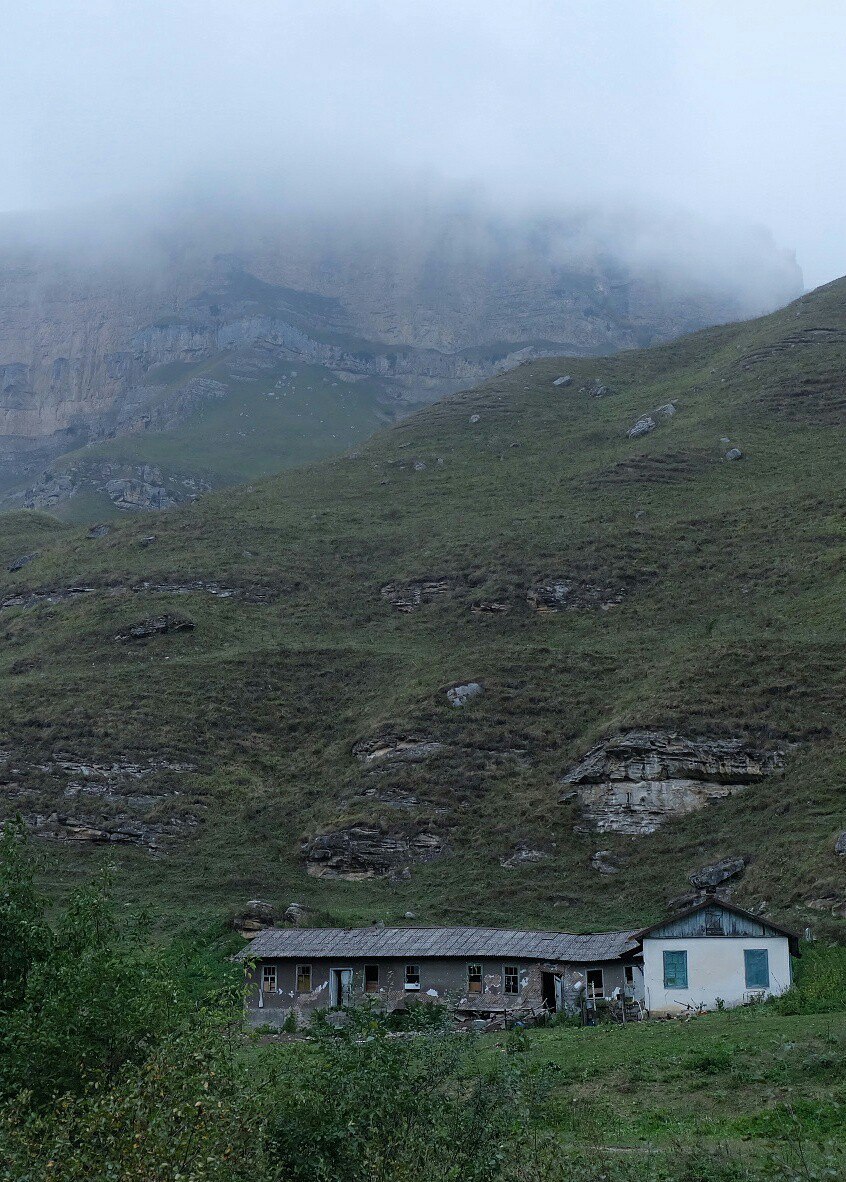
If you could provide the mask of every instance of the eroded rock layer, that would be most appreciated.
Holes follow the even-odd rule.
[[[640,730],[624,732],[595,746],[563,779],[564,784],[571,787],[564,799],[576,798],[581,810],[579,829],[640,835],[652,833],[668,819],[698,810],[710,801],[730,796],[747,786],[784,771],[784,752],[755,750],[740,738],[722,739],[694,738],[658,730]]]

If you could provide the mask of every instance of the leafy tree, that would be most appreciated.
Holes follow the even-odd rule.
[[[26,827],[19,817],[0,826],[0,1015],[21,1005],[26,994],[28,980],[35,967],[50,954],[51,936],[44,914],[44,902],[35,887],[33,861]]]

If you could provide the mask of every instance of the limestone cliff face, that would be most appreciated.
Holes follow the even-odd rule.
[[[396,400],[436,397],[542,353],[599,353],[646,344],[737,315],[742,310],[729,292],[691,280],[686,284],[647,264],[624,263],[589,238],[584,225],[544,220],[503,222],[475,210],[442,207],[427,212],[398,210],[390,218],[325,222],[300,216],[244,230],[237,220],[200,229],[185,218],[177,227],[148,226],[114,243],[94,237],[70,247],[54,236],[49,247],[28,226],[15,233],[0,224],[0,461],[12,464],[69,450],[90,439],[149,427],[144,407],[161,405],[182,395],[174,366],[188,367],[222,355],[257,372],[268,359],[287,357],[327,365],[343,376],[380,375]],[[797,294],[801,279],[795,266],[776,260],[781,267],[770,298],[777,303]]]
[[[785,755],[779,751],[764,752],[753,749],[740,738],[726,739],[692,738],[662,731],[628,731],[597,745],[562,779],[568,790],[564,797],[575,796],[581,811],[579,828],[601,832],[619,832],[636,835],[650,834],[668,819],[697,810],[713,800],[733,795],[747,786],[783,772]]]

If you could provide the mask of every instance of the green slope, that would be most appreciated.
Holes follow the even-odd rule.
[[[150,816],[186,820],[191,834],[158,859],[132,847],[45,843],[56,890],[106,856],[119,859],[121,890],[178,914],[220,911],[258,893],[282,905],[293,898],[339,919],[398,918],[408,910],[432,920],[534,923],[560,929],[642,923],[658,915],[699,865],[738,852],[752,860],[733,897],[750,904],[764,900],[790,923],[837,922],[808,902],[846,897],[845,862],[834,854],[834,838],[846,825],[844,738],[846,542],[846,282],[841,280],[760,321],[705,331],[668,346],[606,358],[537,362],[424,410],[351,454],[205,499],[174,513],[119,522],[99,540],[77,530],[59,537],[20,573],[4,577],[2,594],[85,583],[102,589],[74,600],[3,609],[1,746],[14,754],[6,810],[69,810],[40,768],[60,751],[84,762],[165,757],[197,769],[167,773],[169,791]],[[576,806],[561,800],[560,776],[598,739],[630,726],[661,727],[695,735],[740,735],[787,750],[786,773],[638,838],[576,832]],[[414,868],[409,881],[315,879],[304,874],[299,840],[358,822],[382,823],[388,832],[434,830],[445,838],[446,856]],[[385,730],[437,739],[449,747],[423,762],[368,772],[351,753],[354,742]],[[527,587],[558,577],[583,588],[586,610],[539,614],[526,603]],[[425,578],[447,580],[450,590],[406,615],[379,593],[384,585]],[[166,610],[190,616],[196,627],[132,644],[113,639],[126,626]],[[158,584],[213,580],[240,594],[119,592],[143,580]],[[674,398],[678,412],[641,440],[625,435],[639,415]],[[471,678],[483,682],[486,692],[459,711],[448,705],[445,688]],[[509,870],[499,864],[521,842],[547,852],[546,860]],[[599,848],[615,851],[625,868],[611,878],[595,873],[589,858]],[[609,589],[623,600],[611,611],[591,608],[592,588]],[[473,612],[471,606],[492,600],[510,605],[506,613]],[[744,450],[742,462],[723,458],[732,444]],[[552,385],[562,372],[574,376],[569,388]],[[596,379],[612,392],[592,397]]]
[[[261,477],[336,454],[369,437],[393,418],[382,381],[368,378],[351,384],[340,380],[324,366],[282,363],[262,372],[259,379],[232,377],[227,359],[195,365],[174,364],[153,372],[150,378],[164,387],[160,402],[191,378],[209,378],[226,386],[226,396],[203,403],[172,429],[143,431],[106,440],[63,455],[50,466],[54,474],[77,472],[81,489],[54,509],[63,520],[81,523],[121,515],[102,488],[108,478],[103,473],[103,465],[110,465],[114,475],[132,476],[141,464],[159,468],[165,485],[179,499],[184,496],[185,478],[217,488]]]

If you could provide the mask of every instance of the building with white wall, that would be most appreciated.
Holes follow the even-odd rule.
[[[779,925],[725,902],[710,898],[701,903],[639,932],[637,937],[642,953],[644,1004],[650,1016],[672,1015],[694,1010],[737,1006],[758,998],[781,995],[791,986],[791,956],[799,956],[798,937]]]

